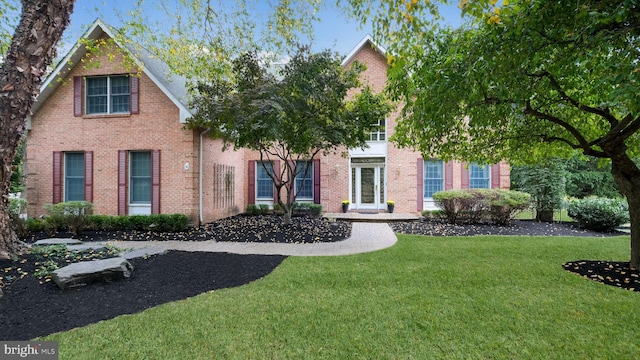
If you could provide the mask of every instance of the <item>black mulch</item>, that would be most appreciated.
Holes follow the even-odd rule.
[[[132,260],[135,269],[131,278],[108,283],[95,283],[65,291],[60,290],[51,282],[42,283],[32,275],[35,269],[33,257],[27,254],[16,261],[0,260],[0,270],[10,268],[14,270],[2,273],[18,279],[4,289],[4,295],[0,300],[0,340],[25,340],[86,325],[125,314],[136,313],[157,305],[197,295],[212,290],[242,285],[265,276],[275,269],[286,257],[282,256],[248,255],[171,251],[167,254],[143,259]],[[279,218],[271,216],[235,216],[180,233],[162,234],[147,232],[87,232],[80,239],[84,241],[101,240],[195,240],[285,242],[322,242],[343,240],[350,234],[352,224],[339,221],[335,224],[308,218],[294,218],[294,225],[283,227]],[[578,229],[570,224],[551,224],[528,221],[517,221],[506,227],[483,225],[453,226],[434,221],[390,223],[395,232],[431,235],[482,235],[605,236],[621,235],[621,233],[601,234]],[[593,261],[580,261],[562,265],[568,270],[576,273],[590,267],[589,278],[607,283],[624,288],[640,291],[639,273],[624,269],[625,263],[602,262],[602,266],[590,268]],[[43,237],[40,233],[24,240],[31,242]],[[60,238],[69,234],[58,234]]]
[[[172,233],[165,233],[146,231],[85,231],[79,237],[66,233],[57,233],[55,237],[72,237],[84,241],[110,241],[114,240],[133,241],[162,241],[175,240],[204,241],[208,240],[242,242],[306,243],[329,242],[341,241],[347,238],[351,232],[351,223],[340,221],[330,224],[325,220],[305,216],[293,217],[290,225],[284,225],[281,217],[273,215],[255,216],[238,215],[196,227],[193,227],[184,232]],[[44,232],[28,235],[23,241],[30,243],[49,237]]]
[[[5,294],[0,300],[0,340],[28,340],[33,338],[88,325],[125,314],[133,314],[158,305],[190,297],[213,290],[237,286],[245,284],[265,276],[275,269],[286,257],[270,255],[241,255],[225,253],[214,253],[171,251],[164,255],[154,256],[147,259],[135,259],[131,261],[134,268],[133,277],[109,283],[95,283],[65,291],[60,290],[53,282],[39,283],[38,279],[30,275],[15,282],[5,290]]]

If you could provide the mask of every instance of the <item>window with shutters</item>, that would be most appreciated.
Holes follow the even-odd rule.
[[[483,165],[475,163],[471,163],[469,167],[469,187],[473,189],[474,188],[490,188],[490,171],[491,167],[488,165]]]
[[[131,204],[151,204],[151,190],[152,186],[151,177],[152,170],[151,163],[151,153],[147,151],[142,152],[130,152],[130,167],[129,172],[130,176],[129,180],[130,188],[129,198]]]
[[[64,155],[64,201],[81,201],[85,200],[85,169],[84,152],[66,152]]]
[[[273,167],[272,163],[268,162],[256,162],[256,199],[273,199],[274,194],[273,181],[269,174],[269,173],[273,174]]]
[[[444,166],[443,161],[439,160],[425,160],[423,170],[424,168],[424,185],[423,189],[425,198],[432,198],[434,193],[438,192],[443,190],[444,186]]]
[[[296,170],[295,186],[294,190],[296,193],[296,200],[314,200],[313,171],[313,163],[308,161],[300,161],[296,163]],[[305,170],[308,165],[308,168],[305,177]]]
[[[118,114],[130,112],[131,99],[130,78],[128,75],[120,75],[116,76],[87,77],[85,81],[86,90],[85,94],[86,114],[92,115],[95,114]]]

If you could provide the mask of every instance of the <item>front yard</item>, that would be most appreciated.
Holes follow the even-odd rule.
[[[580,259],[623,260],[628,258],[629,237],[526,237],[516,236],[434,237],[398,235],[399,241],[393,248],[373,253],[338,257],[291,257],[265,278],[241,287],[219,290],[152,308],[140,313],[49,336],[44,339],[59,341],[61,359],[148,358],[180,359],[247,358],[356,358],[549,359],[601,358],[618,359],[635,358],[640,352],[640,330],[639,293],[604,285],[563,270],[561,263]]]

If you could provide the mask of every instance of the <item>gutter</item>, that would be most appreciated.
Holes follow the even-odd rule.
[[[203,137],[206,133],[210,131],[210,128],[200,133],[199,142],[199,206],[198,204],[199,210],[199,220],[198,224],[201,225],[203,221]]]

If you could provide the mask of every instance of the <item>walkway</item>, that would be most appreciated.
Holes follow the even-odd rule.
[[[140,249],[144,248],[189,251],[216,252],[225,252],[239,254],[253,254],[299,256],[331,256],[346,255],[370,252],[384,249],[393,246],[397,241],[397,237],[386,223],[372,223],[354,222],[351,235],[348,239],[338,242],[303,244],[271,243],[218,242],[212,241],[112,241],[106,243],[124,249]]]

